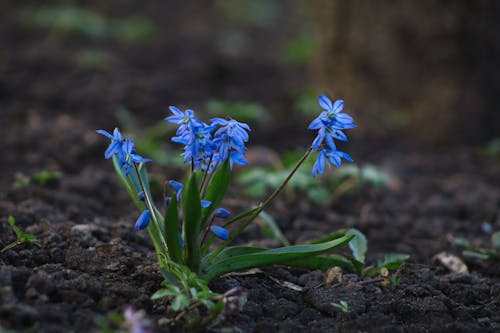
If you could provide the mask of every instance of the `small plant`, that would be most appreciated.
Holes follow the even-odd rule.
[[[338,100],[333,103],[327,97],[319,95],[319,104],[323,110],[319,116],[310,123],[309,128],[318,132],[311,146],[297,162],[288,175],[267,199],[257,206],[230,218],[231,214],[227,209],[220,207],[230,183],[233,164],[246,165],[246,144],[249,139],[250,126],[230,118],[213,118],[208,125],[197,118],[192,110],[183,111],[173,106],[169,108],[173,115],[164,119],[169,123],[177,124],[178,128],[172,141],[184,145],[183,162],[189,166],[188,175],[184,183],[173,180],[166,182],[171,194],[166,200],[166,209],[158,208],[152,198],[145,164],[152,161],[139,155],[132,140],[123,137],[118,128],[111,134],[103,130],[96,132],[109,138],[111,143],[105,152],[105,158],[112,159],[116,171],[122,183],[141,213],[135,225],[136,230],[148,229],[157,254],[160,267],[165,278],[164,289],[154,297],[169,297],[173,300],[172,308],[178,311],[188,311],[197,309],[202,305],[215,314],[222,310],[220,297],[210,292],[206,284],[215,277],[231,272],[275,264],[315,268],[325,268],[330,262],[323,254],[348,243],[355,235],[340,233],[323,242],[270,249],[246,246],[230,246],[237,236],[265,210],[281,192],[313,151],[317,152],[318,156],[312,167],[313,178],[325,172],[325,167],[340,166],[343,159],[353,162],[347,153],[337,150],[334,140],[347,141],[344,130],[356,127],[352,117],[342,112],[344,101]],[[185,318],[194,323],[198,320],[186,315]],[[213,248],[217,238],[223,241]]]
[[[376,189],[387,186],[391,183],[391,177],[386,173],[377,167],[370,165],[360,167],[353,165],[342,165],[332,177],[326,178],[320,182],[310,177],[309,170],[312,165],[311,161],[306,161],[291,180],[288,185],[291,194],[296,193],[305,193],[308,199],[319,204],[327,204],[333,202],[341,196],[351,192],[362,186],[368,186]],[[283,167],[279,166],[270,168],[257,167],[247,171],[242,171],[237,177],[237,181],[244,185],[245,193],[252,198],[258,198],[263,196],[268,190],[277,186],[286,178],[293,166],[288,162],[298,155],[294,153],[288,153],[282,157]],[[331,191],[332,186],[335,190]]]
[[[493,247],[489,249],[487,248],[476,247],[467,240],[463,238],[455,238],[455,244],[466,249],[461,253],[466,257],[483,260],[500,261],[500,231],[492,234],[491,237],[491,243]]]
[[[147,319],[143,310],[137,311],[132,307],[130,306],[124,310],[122,314],[115,312],[111,312],[106,315],[106,317],[97,317],[95,320],[96,325],[100,333],[148,333],[152,332],[152,324],[151,320]]]
[[[405,261],[409,259],[409,255],[396,253],[387,255],[382,259],[377,261],[376,265],[370,266],[366,266],[366,254],[368,247],[368,243],[364,234],[360,231],[354,228],[346,231],[341,231],[342,235],[353,236],[348,245],[351,251],[351,255],[332,255],[328,257],[330,261],[330,266],[337,266],[348,271],[354,272],[360,276],[375,276],[383,271],[388,272],[384,275],[388,276],[389,271],[396,271]],[[334,238],[338,237],[338,232],[335,232],[312,242],[312,243],[323,242],[333,237]]]
[[[16,173],[15,175],[14,188],[23,188],[28,186],[33,183],[40,185],[45,185],[52,182],[56,181],[61,178],[62,174],[57,171],[43,170],[32,175],[28,176],[22,173]]]
[[[25,244],[30,244],[38,246],[40,246],[39,240],[37,239],[35,235],[22,232],[16,225],[15,219],[13,216],[9,216],[8,220],[10,226],[14,232],[17,238],[17,240],[9,244],[3,248],[0,252],[1,253],[3,253],[17,246]]]
[[[347,302],[343,300],[342,300],[337,303],[333,302],[331,305],[346,314],[349,314],[350,312],[349,306]]]

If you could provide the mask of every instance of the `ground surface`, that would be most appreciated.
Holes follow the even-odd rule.
[[[161,316],[159,309],[149,298],[161,282],[152,248],[145,232],[136,232],[133,227],[137,213],[116,180],[110,164],[101,158],[106,142],[94,134],[96,128],[110,129],[116,124],[115,111],[124,106],[140,117],[139,126],[149,126],[165,116],[167,104],[188,103],[191,97],[200,106],[203,99],[214,94],[224,98],[253,98],[279,109],[280,101],[287,106],[287,86],[300,84],[295,72],[285,74],[264,57],[240,62],[225,61],[210,45],[211,33],[200,28],[208,19],[183,30],[183,43],[178,43],[160,23],[168,19],[183,21],[178,18],[192,9],[186,5],[162,11],[150,4],[140,9],[153,18],[165,37],[146,46],[91,42],[24,28],[18,21],[23,8],[4,8],[1,15],[0,42],[10,48],[0,53],[0,123],[4,124],[0,136],[0,249],[16,239],[6,222],[8,215],[14,215],[20,228],[37,236],[42,247],[21,246],[0,254],[0,327],[24,331],[32,329],[47,332],[86,332],[95,328],[94,319],[111,311],[122,311],[128,304],[143,309],[155,320]],[[359,163],[374,163],[392,174],[395,181],[392,187],[376,191],[366,188],[355,194],[343,197],[326,207],[308,204],[298,196],[278,201],[270,211],[292,242],[300,242],[340,228],[356,227],[365,233],[369,241],[369,261],[373,262],[391,251],[411,254],[410,262],[398,272],[401,282],[395,289],[345,274],[342,283],[324,285],[324,273],[274,267],[253,274],[224,277],[214,281],[212,287],[220,293],[239,284],[248,292],[248,301],[243,310],[207,330],[213,331],[274,332],[356,332],[363,331],[498,332],[500,328],[500,265],[468,262],[470,274],[455,274],[434,263],[432,257],[442,251],[461,253],[452,243],[452,236],[465,237],[477,244],[488,245],[489,235],[482,230],[483,221],[500,230],[500,164],[497,159],[481,155],[474,147],[455,147],[434,151],[404,144],[376,144],[352,140],[349,150]],[[297,129],[306,125],[277,117],[272,125],[256,127],[254,145],[272,142],[271,149],[297,144]],[[105,70],[88,69],[74,62],[75,55],[81,46],[90,44],[111,53],[112,61]],[[47,169],[61,171],[62,178],[50,184],[13,188],[15,172],[28,174]],[[349,315],[337,311],[329,303],[342,301],[350,305]],[[124,7],[117,13],[104,6],[97,9],[117,16],[137,9]],[[241,241],[263,237],[256,228],[251,228]],[[252,203],[242,200],[230,203],[234,209]],[[159,178],[167,178],[168,170],[154,168]],[[301,292],[282,285],[284,281],[300,286]]]

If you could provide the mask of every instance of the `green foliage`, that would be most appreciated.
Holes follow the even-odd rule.
[[[382,269],[387,269],[387,271],[396,271],[405,261],[409,259],[409,255],[396,253],[387,255],[382,259],[377,261],[377,264],[373,266],[366,266],[366,254],[368,250],[368,243],[365,235],[360,231],[356,229],[350,229],[345,232],[345,236],[349,236],[353,239],[348,244],[351,251],[351,255],[344,256],[336,255],[333,259],[336,264],[333,266],[338,266],[344,269],[354,272],[360,276],[374,276],[380,273]],[[324,241],[329,238],[326,236],[317,241]],[[338,233],[332,233],[330,237],[336,237]]]
[[[200,278],[187,267],[176,263],[170,263],[170,269],[180,283],[175,285],[165,281],[161,284],[164,288],[152,295],[151,299],[154,300],[167,297],[171,302],[170,306],[173,311],[179,313],[173,318],[164,318],[161,322],[173,324],[180,320],[184,320],[191,329],[202,327],[206,325],[219,316],[226,305],[233,306],[240,308],[245,304],[246,298],[244,294],[235,292],[235,290],[231,290],[222,295],[211,291],[208,286],[206,280]],[[202,309],[207,309],[203,313]]]
[[[455,244],[466,249],[461,253],[466,257],[483,260],[500,261],[500,231],[492,234],[491,239],[492,248],[483,248],[475,246],[467,240],[463,238],[455,238]]]
[[[495,138],[490,141],[481,149],[482,153],[488,156],[495,157],[500,157],[500,138]]]
[[[82,67],[95,70],[102,70],[108,67],[111,60],[110,55],[106,51],[98,50],[94,50],[88,49],[90,50],[83,50],[77,53],[76,58],[77,63],[81,65]]]
[[[331,303],[332,306],[347,314],[350,312],[349,306],[347,302],[342,300],[340,302],[336,303],[335,302]]]
[[[261,104],[255,103],[246,102],[238,101],[234,102],[226,101],[215,99],[210,99],[205,103],[205,107],[207,111],[211,116],[224,118],[228,116],[233,118],[237,118],[239,121],[246,122],[264,122],[269,119],[269,114],[265,108]]]
[[[315,43],[313,34],[308,34],[304,33],[291,40],[287,43],[282,51],[282,55],[281,56],[283,61],[290,64],[301,64],[306,63],[310,60],[314,53],[315,47]],[[315,97],[318,95],[316,93]]]
[[[312,167],[312,161],[310,162],[305,162],[302,167],[298,170],[288,184],[289,193],[305,193],[308,200],[320,204],[326,204],[336,199],[340,196],[353,191],[364,185],[377,189],[387,186],[391,183],[391,177],[382,170],[372,165],[368,165],[361,167],[353,165],[344,165],[337,169],[335,173],[328,178],[324,178],[319,182],[310,176],[310,170]],[[289,153],[284,155],[282,159],[284,166],[282,169],[278,168],[267,168],[259,167],[253,168],[247,171],[242,171],[237,177],[237,181],[244,185],[245,193],[252,198],[261,198],[269,190],[278,186],[287,176],[290,172],[291,166],[289,161],[297,158],[295,153]],[[337,190],[331,191],[332,187]]]
[[[14,216],[9,216],[8,221],[11,228],[14,232],[16,236],[17,240],[4,247],[0,252],[1,253],[5,252],[8,250],[20,245],[25,244],[29,244],[33,245],[40,246],[40,243],[36,236],[32,234],[22,232],[17,226],[15,220]]]
[[[142,17],[131,17],[114,19],[106,18],[90,10],[73,5],[47,5],[36,8],[29,9],[24,12],[23,18],[26,25],[41,29],[49,29],[56,32],[76,36],[80,36],[94,40],[117,40],[121,42],[132,43],[137,43],[149,41],[153,38],[155,31],[153,24],[148,20]]]
[[[29,176],[19,172],[15,174],[14,187],[17,188],[23,188],[27,187],[32,183],[40,185],[45,185],[56,181],[62,177],[61,173],[57,171],[44,170]]]

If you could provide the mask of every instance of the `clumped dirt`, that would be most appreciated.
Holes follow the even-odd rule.
[[[121,311],[129,305],[146,310],[148,317],[157,320],[163,315],[164,306],[151,302],[150,297],[160,286],[161,277],[156,265],[156,258],[146,232],[136,232],[133,228],[137,213],[113,174],[111,165],[101,157],[106,143],[93,132],[98,128],[112,129],[116,122],[114,112],[123,104],[140,117],[141,125],[151,125],[166,115],[165,103],[187,103],[191,95],[199,106],[204,98],[216,93],[226,98],[240,98],[234,87],[235,82],[244,82],[248,96],[259,96],[259,101],[287,105],[289,93],[279,82],[284,78],[291,79],[287,86],[302,84],[295,73],[288,74],[265,58],[253,61],[225,62],[212,50],[208,55],[202,52],[213,34],[187,34],[185,42],[175,54],[165,51],[177,45],[165,27],[158,8],[150,4],[142,8],[167,35],[161,40],[148,45],[148,53],[141,52],[145,46],[101,45],[119,59],[103,72],[81,68],[70,60],[82,41],[25,29],[20,23],[21,7],[4,7],[0,29],[0,42],[11,47],[8,53],[0,53],[0,119],[3,126],[0,135],[0,249],[16,239],[7,222],[7,216],[13,215],[21,229],[37,236],[42,246],[20,246],[0,254],[0,327],[20,331],[39,330],[43,332],[87,332],[95,329],[95,319],[112,311]],[[481,154],[476,148],[467,146],[430,150],[404,143],[364,142],[353,140],[348,148],[359,164],[372,163],[389,172],[394,180],[390,187],[376,190],[365,187],[325,207],[306,202],[299,193],[281,199],[269,210],[292,242],[303,242],[340,228],[356,227],[366,234],[369,241],[368,262],[373,262],[391,252],[409,253],[412,259],[397,272],[401,284],[395,287],[344,273],[342,281],[326,286],[324,272],[274,267],[251,273],[218,278],[211,283],[213,290],[222,292],[241,285],[248,294],[248,301],[241,312],[229,316],[205,330],[212,332],[234,331],[251,332],[422,332],[498,332],[500,328],[500,264],[467,260],[469,273],[452,273],[434,262],[433,256],[442,251],[461,254],[452,241],[453,236],[466,238],[478,245],[489,245],[489,234],[480,226],[487,221],[495,231],[500,229],[500,164],[498,160]],[[285,123],[277,117],[275,128],[295,129],[276,134],[272,124],[256,128],[254,144],[272,142],[271,149],[281,145],[292,147],[297,141],[297,129],[306,125],[296,122]],[[16,171],[29,174],[46,169],[60,171],[63,177],[45,185],[34,184],[21,188],[13,187]],[[264,238],[256,227],[251,227],[240,242]],[[234,210],[252,205],[251,201],[242,198],[228,204]],[[342,301],[348,302],[350,311],[345,314],[330,305]],[[155,166],[153,171],[160,179],[169,178],[169,171]],[[156,327],[158,331],[182,331],[182,325],[174,328]],[[189,13],[192,8],[179,4],[178,12]],[[124,6],[123,12],[133,12],[137,8]],[[170,10],[168,16],[173,20],[181,20]],[[166,53],[169,61],[160,61]]]

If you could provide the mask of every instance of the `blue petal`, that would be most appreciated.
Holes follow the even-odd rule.
[[[135,229],[137,230],[141,230],[147,227],[149,223],[151,218],[151,214],[149,210],[145,210],[139,217],[135,225]]]
[[[325,110],[331,111],[333,108],[333,106],[331,100],[327,97],[323,95],[319,95],[318,100],[320,106]]]
[[[321,128],[323,126],[323,122],[322,121],[321,116],[319,116],[316,118],[309,124],[308,129],[311,130],[315,130]]]
[[[183,184],[179,182],[174,180],[170,180],[169,182],[168,180],[168,184],[177,192],[181,190],[182,190],[183,186]]]
[[[333,107],[333,111],[335,114],[341,112],[343,110],[344,102],[343,100],[336,100],[334,103]]]
[[[180,116],[183,117],[184,115],[184,113],[178,108],[174,106],[170,106],[168,107],[171,112],[176,116]]]
[[[119,141],[116,141],[109,145],[110,146],[106,149],[105,154],[105,158],[108,159],[114,155],[114,154],[118,152],[116,151],[120,148],[121,144]]]
[[[214,216],[218,218],[226,218],[230,216],[230,211],[226,209],[221,207],[222,208],[217,208],[214,212]]]
[[[201,200],[201,206],[202,208],[206,208],[210,206],[212,204],[211,201],[205,200]]]
[[[113,135],[112,135],[108,132],[104,130],[96,130],[96,133],[99,134],[103,135],[107,137],[112,140],[114,140],[114,139]]]
[[[218,226],[211,226],[210,229],[217,237],[223,240],[228,240],[229,233],[228,232],[225,228]]]

